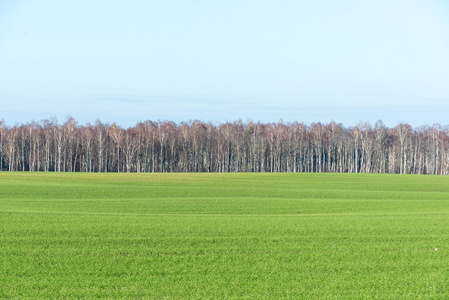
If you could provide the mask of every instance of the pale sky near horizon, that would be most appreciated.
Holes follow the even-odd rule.
[[[405,121],[413,126],[449,123],[449,0],[276,0],[179,1],[171,0],[79,0],[75,1],[37,0],[0,0],[0,117],[9,125],[57,117],[61,124],[69,114],[82,125],[99,119],[106,123],[116,122],[125,127],[147,120],[169,120],[177,122],[195,120],[222,122],[239,120],[260,122],[295,121],[310,123],[335,121],[351,127],[360,122],[382,120],[389,127]]]

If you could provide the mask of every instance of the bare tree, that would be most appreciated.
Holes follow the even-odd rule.
[[[139,145],[138,135],[136,131],[133,129],[129,128],[129,129],[125,131],[123,142],[126,167],[126,171],[131,173],[132,167],[132,163]]]
[[[78,126],[74,118],[68,117],[63,125],[58,124],[57,118],[8,127],[0,120],[0,170],[21,171],[41,171],[128,172],[327,172],[437,174],[449,175],[449,127],[436,124],[431,127],[423,126],[414,129],[408,124],[399,123],[395,128],[388,128],[379,120],[373,128],[369,123],[361,123],[350,129],[334,122],[326,124],[314,123],[309,126],[299,122],[289,123],[278,122],[266,124],[240,121],[216,124],[194,121],[178,124],[169,121],[159,122],[145,121],[125,130],[114,123],[110,126],[97,121],[94,125]]]
[[[4,120],[0,120],[0,171],[2,171],[4,166],[4,150],[6,137],[8,130],[8,129],[5,124],[5,122]]]
[[[100,120],[96,120],[94,127],[94,132],[96,145],[97,155],[98,172],[102,172],[104,169],[107,170],[107,162],[105,162],[106,152],[106,143],[107,139],[108,125],[106,125],[102,124]]]
[[[113,123],[109,131],[110,133],[110,135],[116,146],[117,167],[116,171],[119,172],[120,172],[120,149],[123,141],[123,137],[124,133],[122,128],[118,127],[115,123]]]

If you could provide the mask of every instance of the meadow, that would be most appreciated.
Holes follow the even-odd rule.
[[[219,173],[129,174],[0,172],[0,298],[57,298],[166,299],[231,298],[261,299],[284,298],[311,299],[410,299],[449,299],[449,177],[437,176],[368,174]]]

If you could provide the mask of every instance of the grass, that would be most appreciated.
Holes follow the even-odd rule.
[[[276,298],[328,299],[365,298],[393,299],[449,299],[449,177],[363,174],[160,174],[5,173],[0,174],[0,298],[223,298],[271,299]]]

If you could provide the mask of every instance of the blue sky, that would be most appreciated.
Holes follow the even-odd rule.
[[[348,0],[241,0],[213,1],[129,0],[125,1],[103,0],[58,1],[54,0],[0,0],[0,116],[8,125],[38,121],[55,115],[61,123],[69,114],[82,124],[99,119],[104,122],[116,122],[125,127],[147,120],[170,120],[178,122],[198,119],[203,121],[224,122],[240,119],[265,122],[298,121],[307,123],[336,121],[348,126],[367,121],[374,123],[380,119],[389,127],[401,122],[417,125],[449,124],[449,4],[442,0],[378,0],[374,1]]]

